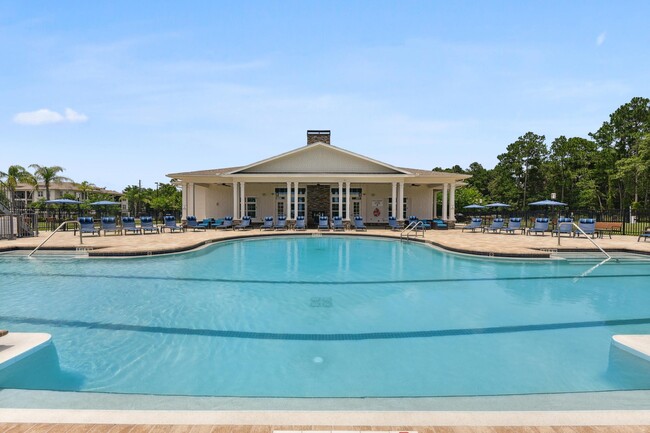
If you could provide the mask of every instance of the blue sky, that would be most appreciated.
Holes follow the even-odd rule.
[[[650,97],[650,1],[557,1],[204,1],[176,2],[148,1],[60,1],[5,1],[0,4],[0,171],[13,164],[62,165],[68,177],[118,190],[142,180],[143,186],[152,187],[168,173],[243,165],[302,146],[308,129],[331,129],[334,145],[395,165],[426,169],[479,162],[490,169],[508,145],[529,130],[546,136],[547,144],[560,135],[585,137],[598,129],[614,110],[635,96]]]

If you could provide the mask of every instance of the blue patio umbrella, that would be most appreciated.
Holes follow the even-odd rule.
[[[82,202],[80,201],[68,199],[62,198],[64,199],[58,199],[48,200],[43,203],[50,204],[64,204],[62,205],[69,204],[81,204]]]
[[[119,202],[107,201],[96,201],[98,202],[94,202],[90,203],[90,205],[95,206],[105,206],[116,205],[120,205],[120,203]]]
[[[484,206],[487,208],[499,208],[510,207],[510,205],[508,204],[497,202],[493,203],[491,203]],[[499,217],[498,213],[497,216],[498,217]]]
[[[544,200],[540,201],[529,203],[529,205],[538,206],[567,206],[567,204],[565,203],[560,202],[551,200]]]
[[[471,204],[463,207],[466,209],[482,209],[486,207],[478,204]]]

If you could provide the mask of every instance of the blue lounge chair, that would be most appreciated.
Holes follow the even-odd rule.
[[[226,216],[220,225],[218,222],[215,226],[215,229],[223,229],[225,230],[230,229],[234,229],[233,224],[233,217],[231,216]]]
[[[325,230],[329,231],[330,229],[328,222],[328,217],[326,216],[321,216],[320,215],[319,220],[318,230]]]
[[[116,234],[122,234],[122,229],[117,226],[115,217],[102,217],[100,221],[101,225],[100,230],[104,232],[104,236],[106,236],[108,232],[112,232]]]
[[[285,216],[281,216],[279,217],[278,218],[278,222],[272,227],[276,230],[288,230],[286,218]]]
[[[207,228],[199,224],[195,216],[188,216],[186,221],[187,223],[187,228],[192,228],[193,230],[194,231],[201,230],[205,231],[206,229]]]
[[[185,229],[181,226],[177,225],[175,217],[171,215],[165,215],[164,218],[164,226],[160,228],[164,232],[165,228],[166,229],[173,233],[177,231],[183,232],[184,230]]]
[[[549,219],[547,218],[536,218],[535,222],[533,227],[527,229],[527,235],[530,235],[532,232],[536,235],[540,233],[544,236],[546,231],[548,231],[549,223]]]
[[[273,230],[274,228],[274,218],[271,216],[266,216],[265,218],[264,216],[264,221],[262,226],[260,226],[260,230]]]
[[[587,218],[583,218],[579,220],[578,226],[582,230],[574,230],[574,237],[577,236],[579,237],[583,232],[587,235],[591,235],[593,239],[596,235],[596,229],[595,227],[596,223],[596,219]]]
[[[641,233],[638,237],[637,242],[639,242],[641,238],[644,238],[644,242],[647,241],[648,238],[650,238],[650,227],[646,227],[645,232]]]
[[[358,231],[367,231],[367,227],[365,226],[363,222],[363,218],[360,216],[355,216],[354,220],[355,230]]]
[[[240,224],[236,225],[233,230],[249,230],[252,228],[250,224],[252,219],[248,216],[243,216],[241,221]]]
[[[142,216],[140,219],[142,233],[145,234],[148,232],[153,232],[160,233],[160,228],[154,225],[153,220],[153,218],[149,216]]]
[[[94,228],[94,221],[92,217],[78,217],[78,221],[80,225],[79,229],[75,224],[75,228],[73,230],[73,236],[76,235],[76,231],[81,231],[79,232],[85,234],[89,233],[93,235],[96,233],[100,237],[100,231]]]
[[[391,216],[388,220],[389,226],[387,227],[394,231],[401,230],[400,224],[398,222],[395,217]]]
[[[422,223],[420,227],[424,228],[426,230],[431,229],[431,225],[425,221],[422,221]],[[416,216],[409,216],[409,224],[415,222],[420,221],[418,217]]]
[[[569,237],[573,235],[573,218],[563,217],[558,219],[558,227],[550,232],[552,237],[555,233],[559,236],[566,233]]]
[[[482,219],[480,218],[472,218],[470,224],[462,228],[461,232],[462,232],[467,229],[468,230],[472,230],[470,231],[475,232],[478,228],[480,231],[482,224]]]
[[[483,230],[484,234],[485,232],[500,233],[504,226],[504,219],[502,218],[495,218],[489,227],[484,227]]]
[[[521,227],[521,218],[510,218],[509,221],[508,226],[502,229],[502,233],[503,232],[510,234],[515,234],[516,231],[520,231],[523,234],[525,231],[525,229]]]
[[[446,230],[448,229],[448,225],[441,219],[433,219],[431,220],[434,229]]]
[[[207,230],[208,228],[212,228],[214,226],[215,222],[216,221],[212,218],[206,218],[201,221],[201,222],[197,224],[197,227],[200,227]]]
[[[294,230],[306,230],[305,220],[304,216],[298,216],[296,219],[296,224],[295,222]]]
[[[135,218],[133,217],[123,217],[121,218],[122,222],[122,228],[124,235],[128,234],[129,232],[138,234],[142,234],[142,230],[140,228],[136,227]]]
[[[332,227],[334,231],[343,231],[345,230],[345,226],[343,225],[343,221],[341,217],[339,216],[335,216],[332,220]]]

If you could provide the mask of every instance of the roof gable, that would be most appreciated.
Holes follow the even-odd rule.
[[[407,171],[328,144],[320,143],[315,143],[247,166],[231,172],[231,174],[264,174],[287,173],[305,173],[316,174],[327,173],[338,174],[343,173],[366,174],[410,174]]]

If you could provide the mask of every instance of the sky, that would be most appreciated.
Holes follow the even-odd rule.
[[[610,114],[636,96],[650,97],[650,1],[384,1],[380,0],[216,1],[56,1],[4,0],[0,6],[0,172],[15,164],[62,165],[66,177],[119,191],[131,184],[154,188],[156,182],[169,182],[168,173],[246,165],[305,145],[308,129],[331,129],[333,145],[397,166],[425,169],[478,163],[492,169],[507,146],[529,131],[545,136],[547,145],[560,135],[587,137],[609,119]]]

